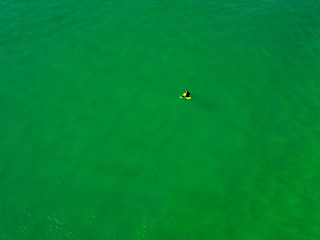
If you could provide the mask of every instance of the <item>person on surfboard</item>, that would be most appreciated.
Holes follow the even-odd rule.
[[[189,100],[190,98],[191,100],[190,94],[191,93],[187,91],[184,93],[183,94],[180,98],[184,98],[184,97]]]

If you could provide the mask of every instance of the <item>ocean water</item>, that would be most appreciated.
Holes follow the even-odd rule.
[[[223,1],[219,0],[187,1],[125,0],[39,1],[1,0],[0,8],[0,240],[44,239],[169,240],[247,240],[320,239],[320,81],[320,2],[315,0],[304,1],[298,0],[239,0]],[[192,100],[178,98],[187,90],[191,92]]]

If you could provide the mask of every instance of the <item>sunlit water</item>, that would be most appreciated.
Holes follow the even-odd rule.
[[[0,239],[56,239],[183,240],[209,240],[320,239],[320,191],[320,147],[320,2],[314,0],[252,1],[190,1],[125,0],[39,1],[3,0],[0,6]],[[192,100],[178,98],[187,90],[191,92]]]

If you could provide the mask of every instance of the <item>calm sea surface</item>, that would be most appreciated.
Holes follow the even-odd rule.
[[[9,240],[218,240],[319,240],[320,236],[320,0],[230,0],[179,1],[173,0],[119,0],[43,1],[1,0],[0,5],[0,239]],[[192,100],[178,98],[187,90],[191,92]]]

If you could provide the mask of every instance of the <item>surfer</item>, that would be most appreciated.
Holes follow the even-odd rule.
[[[191,100],[190,94],[191,93],[187,91],[184,93],[183,94],[180,98],[184,98],[184,97],[189,100],[190,98]]]

